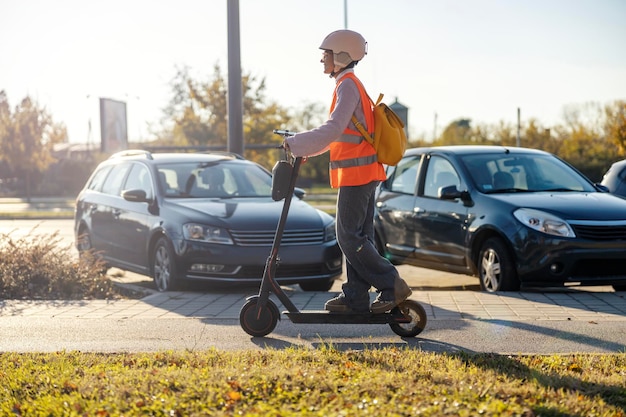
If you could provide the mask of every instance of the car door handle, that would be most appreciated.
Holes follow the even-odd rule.
[[[419,217],[423,214],[426,213],[426,210],[422,208],[418,207],[415,207],[413,208],[412,217],[415,217],[413,218]]]

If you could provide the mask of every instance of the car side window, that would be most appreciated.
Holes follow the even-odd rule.
[[[119,164],[115,166],[107,176],[104,184],[102,188],[102,192],[106,194],[117,195],[121,195],[121,186],[127,173],[130,168],[130,164]]]
[[[106,178],[112,167],[113,166],[105,166],[95,172],[89,183],[87,187],[90,190],[97,191],[101,190]]]
[[[460,182],[458,174],[450,162],[442,157],[438,156],[432,156],[429,160],[425,179],[424,192],[424,196],[428,197],[439,198],[439,190],[443,187],[454,185],[458,188],[460,187]]]
[[[391,191],[410,195],[414,194],[416,186],[416,180],[421,158],[419,156],[411,158],[406,158],[401,161],[395,169],[390,182],[388,186]]]
[[[126,180],[123,190],[140,189],[146,192],[146,198],[152,199],[154,195],[153,190],[151,177],[148,169],[146,166],[139,164],[133,164],[130,172]]]

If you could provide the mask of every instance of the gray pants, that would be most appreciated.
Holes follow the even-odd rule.
[[[374,196],[378,181],[359,186],[347,186],[339,188],[336,215],[336,227],[338,243],[346,259],[346,267],[347,279],[342,288],[347,304],[356,310],[369,309],[369,289],[373,286],[380,292],[389,293],[392,300],[393,294],[394,282],[399,276],[396,268],[385,258],[380,255],[376,249],[374,242],[374,228],[373,221],[375,200]]]

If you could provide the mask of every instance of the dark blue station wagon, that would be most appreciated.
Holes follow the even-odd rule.
[[[114,155],[98,166],[77,198],[75,212],[75,238],[78,252],[94,251],[110,266],[153,277],[157,290],[170,290],[183,280],[202,280],[215,283],[243,284],[260,283],[273,241],[283,204],[271,198],[271,173],[260,165],[231,154],[162,154],[143,151],[127,151]],[[279,253],[279,262],[275,276],[280,284],[298,284],[306,291],[328,291],[342,271],[343,259],[336,240],[334,218],[299,199],[294,199],[290,208]]]

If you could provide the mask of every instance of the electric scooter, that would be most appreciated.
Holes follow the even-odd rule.
[[[320,324],[388,324],[395,333],[402,337],[414,337],[423,331],[427,322],[427,316],[423,307],[414,300],[406,300],[388,312],[375,314],[370,312],[362,313],[341,313],[322,310],[308,310],[300,311],[293,303],[277,282],[275,276],[279,258],[278,254],[300,166],[302,162],[302,157],[294,157],[284,146],[280,146],[284,151],[284,159],[277,162],[273,169],[272,188],[272,198],[276,201],[284,200],[283,207],[276,231],[271,251],[267,259],[258,295],[248,297],[240,312],[240,324],[244,331],[253,337],[264,337],[274,330],[280,317],[278,307],[270,298],[270,292],[274,293],[287,310],[283,312],[293,323]],[[274,130],[275,134],[281,135],[285,138],[296,133],[284,130]]]

